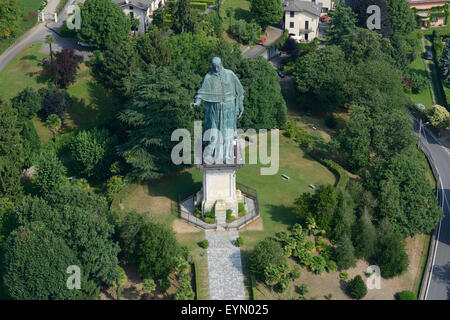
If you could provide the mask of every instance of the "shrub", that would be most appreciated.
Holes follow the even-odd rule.
[[[354,299],[362,299],[367,293],[367,288],[365,283],[360,275],[358,275],[348,283],[347,290],[348,295]]]
[[[243,246],[244,242],[243,238],[240,236],[236,239],[235,245],[236,244],[237,247],[239,247]]]
[[[107,199],[110,201],[112,201],[117,193],[121,190],[124,185],[124,184],[123,180],[121,176],[114,176],[110,178],[107,183]]]
[[[204,221],[209,224],[213,224],[216,223],[216,219],[214,218],[206,217],[205,216]]]
[[[308,293],[308,289],[307,284],[304,283],[302,284],[298,287],[297,288],[297,292],[301,295],[303,296],[304,295]]]
[[[199,242],[198,243],[198,244],[201,248],[206,249],[209,247],[209,242],[206,238],[205,240],[203,240]]]
[[[412,90],[414,93],[418,93],[422,91],[428,87],[429,83],[427,76],[417,73],[411,73],[409,77],[410,81],[411,79],[412,86]]]
[[[232,211],[231,209],[227,209],[226,212],[226,222],[229,223],[230,223],[235,220],[236,217],[232,215]]]
[[[245,205],[245,203],[238,203],[238,216],[240,217],[246,214]]]
[[[291,275],[293,279],[299,279],[301,275],[300,267],[297,264],[297,267],[296,265],[292,271],[291,270]]]
[[[164,292],[168,290],[169,289],[171,285],[170,281],[167,277],[162,279],[159,282],[159,286],[160,290]]]
[[[405,291],[398,292],[395,296],[397,300],[417,300],[417,295],[412,292],[408,290],[403,290]]]
[[[235,39],[242,43],[252,45],[257,43],[262,32],[261,27],[257,24],[253,22],[247,22],[244,20],[236,20],[230,29],[230,32]]]
[[[339,276],[339,279],[342,281],[346,281],[349,277],[348,273],[346,272],[341,272]]]
[[[156,289],[156,285],[153,279],[149,278],[143,280],[142,291],[148,293],[150,293]]]

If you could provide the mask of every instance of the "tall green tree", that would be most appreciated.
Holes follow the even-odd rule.
[[[172,132],[176,129],[183,128],[193,131],[193,122],[194,118],[201,119],[201,110],[192,110],[189,105],[195,92],[200,85],[201,78],[190,69],[188,64],[178,64],[158,68],[150,66],[147,73],[138,72],[131,83],[132,98],[126,109],[119,114],[119,118],[128,129],[128,139],[120,148],[119,152],[131,166],[131,175],[140,180],[160,177],[181,167],[174,165],[171,159],[171,151],[176,142],[171,141]]]
[[[237,70],[237,75],[244,88],[245,93],[244,98],[244,103],[245,111],[242,118],[238,122],[238,127],[244,129],[250,128],[259,129],[265,129],[280,128],[285,124],[287,111],[286,106],[279,83],[279,78],[273,68],[268,61],[261,57],[243,60],[240,66]]]
[[[163,38],[159,29],[152,27],[150,27],[145,34],[139,37],[137,41],[137,51],[141,59],[145,65],[166,66],[170,65],[171,59],[171,52],[169,49],[165,39]]]
[[[4,245],[4,258],[1,263],[3,280],[7,295],[12,299],[21,300],[59,300],[74,299],[78,298],[79,290],[71,290],[67,288],[66,284],[68,276],[66,272],[67,268],[72,265],[81,265],[76,256],[63,240],[48,230],[42,222],[37,222],[22,226],[12,232],[7,239]]]
[[[33,118],[42,107],[42,97],[31,87],[27,86],[26,88],[21,91],[14,97],[11,100],[12,107],[16,109],[20,118],[24,118],[29,119]]]
[[[353,232],[352,241],[354,245],[355,251],[355,257],[368,259],[372,257],[375,253],[377,237],[375,228],[372,223],[371,218],[367,211],[364,211],[361,216],[357,221],[354,226],[352,232]]]
[[[46,196],[55,191],[67,182],[67,178],[66,176],[67,170],[59,159],[54,151],[50,150],[41,153],[37,159],[36,158],[35,164],[37,167],[37,172],[36,176],[33,181],[38,193],[43,196]]]
[[[355,252],[354,247],[350,238],[350,237],[343,236],[338,240],[334,258],[339,269],[347,269],[355,266],[356,264]]]
[[[130,21],[118,5],[108,0],[86,0],[83,5],[80,5],[81,9],[81,28],[77,33],[78,40],[98,48],[102,49],[115,46],[129,36],[131,28]]]
[[[120,96],[124,96],[128,94],[128,89],[126,84],[131,78],[136,71],[139,65],[139,61],[134,42],[135,41],[130,39],[128,40],[124,40],[107,49],[103,53],[103,58],[96,61],[92,67],[92,71],[94,78],[106,88],[111,89]]]
[[[326,32],[326,39],[329,44],[339,44],[342,37],[350,33],[356,26],[356,15],[349,6],[348,8],[342,4],[337,4],[334,9],[328,12],[329,20],[327,23],[329,27]]]
[[[281,20],[283,12],[283,8],[282,4],[280,0],[250,0],[250,11],[254,20],[260,24],[260,25],[264,30],[268,26],[273,24],[277,24]]]
[[[345,86],[349,76],[352,71],[346,62],[344,52],[338,46],[326,46],[316,51],[311,52],[297,59],[293,69],[293,79],[301,100],[309,109],[316,111],[332,111],[337,108],[343,106],[346,101],[346,90]]]
[[[283,253],[282,247],[280,243],[275,240],[270,238],[266,238],[258,243],[255,247],[251,253],[250,258],[250,269],[255,275],[255,276],[264,281],[265,273],[266,268],[270,266],[280,266],[285,265],[286,259]]]
[[[413,9],[410,7],[408,2],[400,0],[384,0],[388,8],[390,18],[392,22],[392,27],[394,35],[395,34],[401,35],[405,35],[411,33],[414,29],[416,25],[414,13]]]
[[[17,119],[17,112],[12,108],[10,104],[4,103],[0,98],[0,197],[7,197],[13,199],[20,197],[22,190],[20,183],[21,169],[21,164],[22,166],[20,155],[21,145],[20,126]]]
[[[339,138],[341,145],[341,150],[348,153],[348,162],[352,170],[356,171],[368,165],[370,160],[371,131],[372,123],[367,107],[355,106],[351,112],[349,121],[341,134]]]
[[[148,223],[142,227],[138,238],[137,251],[138,270],[141,276],[158,280],[166,278],[172,271],[176,267],[177,259],[180,253],[180,246],[175,237],[174,233],[170,228],[163,224],[155,223]]]
[[[116,138],[111,136],[107,130],[94,128],[86,131],[80,131],[71,141],[70,146],[72,157],[83,176],[90,177],[95,176],[96,178],[101,179],[107,177],[110,173],[110,165],[115,161],[115,153],[113,149],[116,143]]]

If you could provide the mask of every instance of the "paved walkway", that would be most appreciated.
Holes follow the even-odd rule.
[[[240,249],[234,245],[234,241],[239,235],[237,231],[206,231],[206,238],[209,242],[209,248],[207,249],[208,271],[210,294],[210,300],[245,300],[246,296],[244,286],[244,279],[241,258]]]

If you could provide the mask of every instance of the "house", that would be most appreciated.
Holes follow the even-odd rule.
[[[409,4],[410,8],[415,8],[417,16],[420,16],[424,27],[433,26],[437,26],[445,24],[445,8],[446,4],[450,2],[445,0],[406,0]]]
[[[165,0],[111,0],[115,3],[120,6],[125,14],[130,16],[139,20],[138,32],[143,34],[147,30],[152,20],[153,12],[157,9],[165,5]]]
[[[323,7],[323,2],[294,0],[285,0],[283,3],[284,14],[283,21],[283,26],[285,30],[288,30],[290,36],[296,40],[305,41],[311,41],[318,36],[319,28],[319,20],[320,16],[330,9],[332,5],[332,1],[327,2],[328,0],[325,1],[329,7]]]

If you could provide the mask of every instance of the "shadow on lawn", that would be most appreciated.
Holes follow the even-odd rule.
[[[267,204],[263,206],[263,210],[265,210],[268,214],[269,215],[271,220],[276,222],[280,222],[286,225],[290,226],[298,222],[299,222],[294,213],[292,207],[290,207],[283,205],[277,205]]]
[[[179,172],[172,173],[162,178],[148,181],[147,182],[148,193],[153,196],[164,196],[176,202],[180,200],[184,199],[189,196],[200,190],[202,186],[201,182],[194,181],[192,173],[188,171],[183,171]]]

